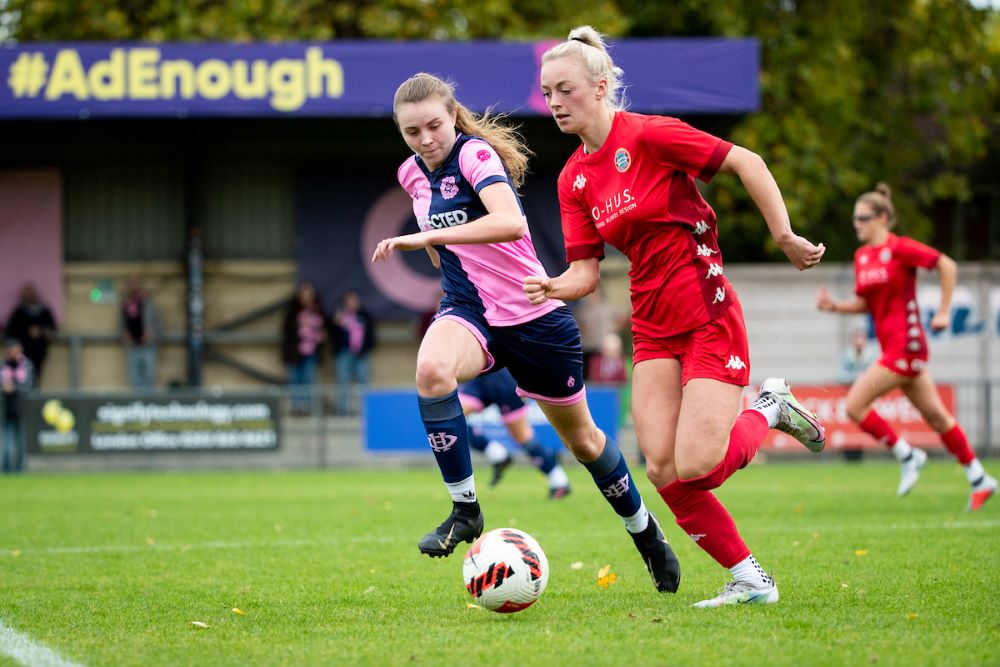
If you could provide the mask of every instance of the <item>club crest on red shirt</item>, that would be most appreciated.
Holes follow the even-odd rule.
[[[616,150],[614,157],[614,163],[617,170],[622,173],[626,172],[631,165],[632,159],[628,150],[622,147]]]

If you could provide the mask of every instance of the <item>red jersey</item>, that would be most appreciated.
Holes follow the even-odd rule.
[[[864,299],[873,317],[876,334],[885,356],[901,357],[926,355],[927,343],[916,299],[916,267],[930,269],[935,267],[941,255],[939,251],[909,238],[897,236],[890,233],[885,243],[877,246],[863,246],[855,252],[855,293]]]
[[[721,165],[733,144],[693,128],[678,119],[617,111],[611,130],[602,147],[592,155],[584,152],[582,144],[569,159],[557,180],[567,261],[604,257],[604,243],[609,243],[629,258],[634,332],[656,337],[666,337],[689,331],[721,315],[737,297],[723,274],[722,258],[717,239],[716,215],[697,189],[695,177],[708,183]]]

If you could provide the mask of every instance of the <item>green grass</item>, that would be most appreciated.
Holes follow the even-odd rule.
[[[530,468],[514,468],[499,488],[479,490],[489,528],[512,525],[535,535],[548,555],[551,571],[547,592],[533,608],[507,616],[467,607],[459,554],[442,561],[419,556],[415,541],[442,519],[450,504],[435,471],[29,476],[0,479],[0,622],[86,665],[464,664],[763,665],[976,665],[1000,663],[1000,502],[995,500],[974,516],[963,513],[968,488],[957,465],[941,462],[928,466],[918,488],[905,500],[894,498],[898,469],[887,463],[753,466],[735,476],[720,493],[757,557],[776,576],[781,594],[779,605],[702,610],[689,605],[716,592],[729,576],[678,529],[648,483],[640,482],[646,502],[660,516],[683,565],[682,589],[676,596],[656,594],[623,528],[578,466],[570,471],[576,492],[560,503],[546,501],[543,481]],[[606,591],[596,585],[596,571],[608,563],[620,579]],[[194,629],[189,621],[207,622],[209,629]]]

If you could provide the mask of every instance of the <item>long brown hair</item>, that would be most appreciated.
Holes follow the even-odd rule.
[[[532,153],[527,147],[516,129],[503,123],[505,116],[501,114],[492,114],[489,109],[481,116],[475,114],[455,99],[453,84],[445,81],[431,74],[421,72],[411,77],[401,84],[395,94],[393,102],[393,117],[398,126],[397,111],[402,104],[421,102],[436,94],[441,99],[450,114],[453,110],[456,115],[456,129],[467,135],[481,137],[494,148],[509,172],[515,188],[522,187],[528,167],[528,158]]]

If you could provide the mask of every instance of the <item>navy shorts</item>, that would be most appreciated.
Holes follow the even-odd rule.
[[[471,406],[479,411],[491,405],[495,405],[499,408],[503,422],[508,423],[526,415],[528,408],[516,391],[518,385],[507,369],[501,369],[494,372],[488,372],[480,375],[468,382],[461,384],[458,389],[462,404]]]
[[[467,327],[479,340],[488,358],[484,374],[506,368],[517,382],[517,394],[555,405],[570,405],[578,402],[585,397],[581,340],[578,326],[569,309],[562,306],[532,321],[509,327],[490,326],[482,315],[467,307],[443,302],[441,311],[434,319],[452,319]]]

